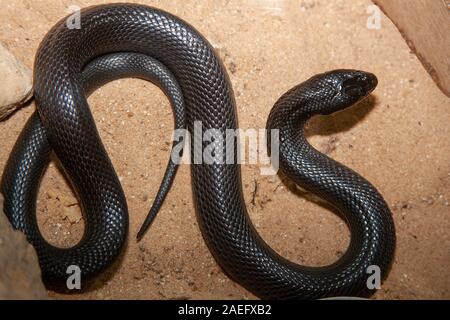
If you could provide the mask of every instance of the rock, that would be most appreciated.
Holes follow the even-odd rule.
[[[71,224],[75,224],[81,221],[82,217],[82,215],[78,206],[72,206],[68,207],[65,207],[63,211],[64,216],[63,218],[68,220]]]
[[[441,26],[448,25],[448,17],[450,6],[448,1],[410,1],[406,6],[403,1],[373,0],[386,14],[398,28],[405,39],[412,52],[417,55],[424,67],[443,92],[450,98],[450,62],[448,55],[450,48],[450,28]]]
[[[74,196],[65,194],[62,194],[58,196],[58,198],[65,207],[70,207],[78,205],[78,201]]]
[[[0,43],[0,80],[1,78],[0,87],[0,121],[4,120],[7,117],[21,105],[30,99],[32,95],[32,74],[30,70],[15,58],[13,54],[10,52]]]
[[[56,192],[52,189],[51,188],[47,190],[46,193],[49,199],[57,199],[57,197],[58,197]]]
[[[59,193],[53,189],[49,188],[46,193],[48,198],[56,200],[62,204],[63,210],[61,216],[63,219],[68,220],[71,224],[75,224],[81,221],[82,217],[81,211],[79,205],[77,198],[72,195],[65,194],[63,193]]]
[[[28,243],[24,234],[18,231],[14,231],[3,211],[3,198],[0,194],[0,288],[0,300],[15,299],[49,299],[46,290],[42,282],[40,270],[36,253],[33,247]]]

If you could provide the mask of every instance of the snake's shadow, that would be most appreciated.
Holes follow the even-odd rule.
[[[328,136],[333,134],[345,132],[351,130],[355,125],[363,120],[374,109],[377,104],[377,99],[375,95],[370,95],[361,102],[353,106],[340,111],[328,116],[316,116],[309,120],[305,129],[305,135],[308,139],[313,136]],[[279,171],[279,176],[283,185],[292,193],[301,198],[314,203],[326,210],[332,212],[347,224],[346,220],[341,213],[335,207],[319,198],[313,194],[305,190],[298,186],[287,177],[283,173]]]
[[[368,116],[377,104],[377,99],[375,95],[371,95],[357,104],[328,116],[317,116],[310,119],[305,130],[305,134],[307,138],[318,135],[321,136],[326,136],[351,130],[354,126]]]

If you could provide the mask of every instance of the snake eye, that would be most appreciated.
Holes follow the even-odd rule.
[[[360,96],[364,95],[363,89],[364,87],[364,83],[362,83],[361,79],[357,78],[351,78],[343,81],[342,85],[341,90],[342,93],[348,96]]]
[[[374,90],[378,83],[376,76],[370,73],[360,73],[362,74],[355,75],[346,79],[342,81],[341,88],[341,94],[351,97],[357,98],[361,98],[367,95]]]
[[[343,88],[344,93],[349,96],[361,96],[362,94],[362,88],[359,86],[351,85]]]

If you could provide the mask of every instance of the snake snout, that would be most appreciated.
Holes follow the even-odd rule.
[[[359,102],[368,96],[375,89],[378,84],[378,79],[374,74],[367,72],[355,70],[336,70],[327,74],[333,87],[334,95],[330,101],[330,103],[327,107],[325,114],[329,114],[349,107]]]

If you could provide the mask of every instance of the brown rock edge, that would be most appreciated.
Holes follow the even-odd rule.
[[[41,279],[41,274],[36,253],[33,247],[28,243],[24,234],[18,231],[14,231],[3,211],[3,197],[0,193],[0,300],[48,299],[47,293]]]
[[[411,49],[418,57],[427,71],[443,92],[450,97],[450,27],[450,1],[411,0],[407,2],[399,0],[372,0],[393,22],[397,27]]]
[[[30,69],[23,64],[4,46],[0,42],[0,79],[2,80],[0,84],[0,121],[1,121],[7,118],[17,109],[28,101],[33,96],[32,83],[32,73]]]

